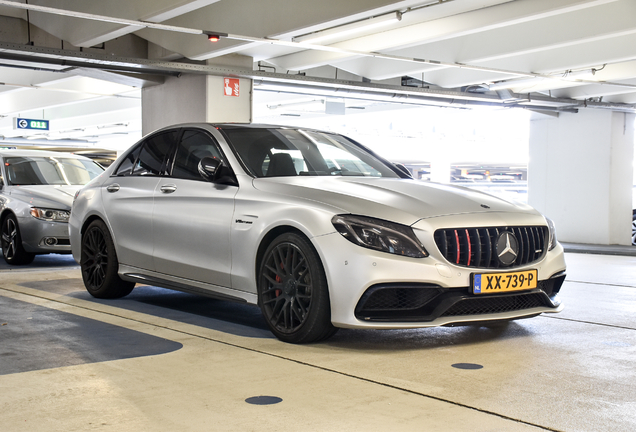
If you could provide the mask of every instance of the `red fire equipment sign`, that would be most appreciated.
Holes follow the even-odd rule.
[[[239,79],[237,78],[224,78],[224,94],[227,96],[231,96],[238,97],[239,95]]]

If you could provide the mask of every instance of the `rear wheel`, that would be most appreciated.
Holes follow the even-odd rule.
[[[2,224],[1,241],[3,256],[6,262],[11,265],[22,265],[31,263],[35,259],[35,254],[27,252],[26,251],[23,246],[20,231],[16,217],[12,214],[9,214],[4,220]]]
[[[259,304],[269,327],[275,336],[284,342],[297,343],[308,343],[320,341],[333,335],[338,330],[331,323],[330,303],[328,289],[323,267],[318,255],[311,244],[303,237],[294,233],[285,233],[276,238],[268,247],[260,267],[258,283]]]
[[[633,213],[632,228],[632,245],[635,246],[636,246],[636,213]]]
[[[118,262],[113,241],[107,226],[100,220],[95,220],[88,227],[82,237],[80,266],[85,287],[93,297],[107,299],[124,297],[131,292],[135,284],[131,282],[123,281],[118,274]]]

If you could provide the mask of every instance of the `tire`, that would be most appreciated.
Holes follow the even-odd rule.
[[[282,341],[296,344],[317,342],[328,338],[336,332],[337,328],[332,325],[328,287],[323,267],[318,255],[307,239],[295,233],[285,233],[276,238],[266,249],[258,274],[258,302],[269,328],[276,337]]]
[[[33,262],[36,254],[32,253],[26,252],[23,246],[20,231],[16,217],[12,213],[6,217],[2,223],[1,234],[1,243],[3,255],[6,262],[11,265],[24,265]]]
[[[111,299],[124,297],[132,291],[135,285],[133,282],[123,281],[118,274],[119,266],[113,241],[109,231],[104,222],[100,220],[95,220],[88,227],[82,236],[80,264],[83,282],[88,292],[94,297],[102,299]]]
[[[636,213],[633,213],[632,226],[632,246],[636,246]]]

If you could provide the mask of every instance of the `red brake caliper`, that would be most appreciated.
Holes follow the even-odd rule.
[[[277,283],[281,283],[282,281],[282,280],[279,275],[276,275],[275,279]],[[281,296],[279,295],[283,292],[280,290],[276,290],[275,293],[276,297]],[[284,266],[282,262],[280,265],[281,269],[284,269]]]

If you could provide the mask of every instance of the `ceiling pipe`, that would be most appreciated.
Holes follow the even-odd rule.
[[[97,141],[65,139],[54,140],[38,139],[16,138],[0,136],[0,146],[9,146],[13,144],[25,146],[48,146],[52,147],[63,146],[72,146],[82,148],[86,147],[88,145],[95,145]]]
[[[287,85],[285,92],[312,94],[310,87],[329,88],[339,90],[343,93],[355,91],[375,92],[384,95],[401,95],[392,99],[417,97],[428,100],[428,104],[447,105],[450,99],[455,107],[461,104],[467,105],[516,106],[506,103],[495,93],[471,93],[451,89],[410,87],[306,76],[295,74],[287,74],[229,67],[220,67],[207,65],[121,57],[91,52],[87,53],[62,49],[32,46],[12,43],[0,42],[0,59],[4,57],[26,61],[46,63],[50,61],[66,64],[73,64],[83,68],[104,69],[110,68],[130,69],[137,73],[172,75],[179,77],[181,73],[241,77],[255,80],[255,86],[260,82],[265,83]],[[586,103],[579,100],[532,94],[532,101],[524,95],[522,99],[527,99],[536,108],[543,106],[565,106],[607,109],[628,112],[636,112],[636,104],[610,104],[606,102]],[[297,90],[292,90],[289,86],[296,86]]]

